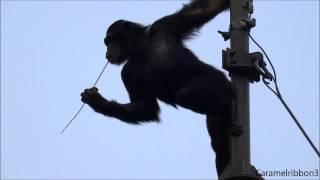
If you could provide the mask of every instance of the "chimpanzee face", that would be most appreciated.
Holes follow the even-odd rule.
[[[130,22],[122,20],[120,20],[115,22],[108,28],[107,32],[106,37],[104,40],[105,45],[107,46],[107,50],[106,57],[110,63],[119,65],[123,63],[127,60],[129,56],[130,46],[129,47],[130,39],[130,32],[128,28],[128,23],[131,23]]]

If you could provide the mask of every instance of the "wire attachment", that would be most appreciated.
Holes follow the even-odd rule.
[[[264,77],[271,80],[272,76],[270,72],[266,69],[266,64],[263,59],[263,54],[259,52],[248,53],[237,51],[227,48],[227,49],[222,51],[223,59],[223,68],[227,70],[231,73],[239,73],[247,77],[248,79],[251,83],[260,81],[260,76]]]
[[[274,78],[272,74],[270,73],[266,67],[267,65],[263,59],[263,54],[259,52],[257,52],[253,54],[253,62],[254,66],[258,72],[259,72],[263,79],[272,81]]]

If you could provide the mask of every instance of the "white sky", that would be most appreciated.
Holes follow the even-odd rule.
[[[1,178],[28,178],[33,179],[56,178],[142,178],[147,179],[158,178],[216,178],[214,158],[205,126],[205,117],[181,108],[177,110],[161,103],[161,115],[162,123],[139,126],[128,125],[111,118],[100,116],[87,107],[63,135],[59,134],[61,130],[78,109],[80,105],[80,91],[92,85],[106,61],[103,40],[106,29],[112,22],[121,18],[148,24],[165,15],[175,12],[185,1],[40,1],[1,1]],[[319,1],[255,1],[255,12],[253,17],[257,19],[257,27],[252,30],[252,34],[263,46],[269,54],[278,72],[278,81],[284,97],[313,141],[319,146]],[[318,158],[280,103],[262,84],[251,84],[251,138],[252,164],[261,170],[290,170],[319,171]],[[187,44],[202,60],[221,69],[221,50],[229,46],[216,32],[220,30],[227,30],[229,23],[229,13],[225,12],[203,28],[200,35]],[[120,78],[120,67],[109,66],[98,85],[102,94],[108,98],[123,102],[128,102],[127,94]],[[251,42],[251,52],[259,51]],[[317,177],[303,177],[313,179]]]

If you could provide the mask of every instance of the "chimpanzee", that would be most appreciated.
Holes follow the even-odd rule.
[[[95,111],[104,115],[117,118],[124,122],[134,124],[140,124],[144,122],[158,122],[159,107],[157,99],[175,107],[180,106],[191,110],[195,112],[207,115],[207,126],[209,134],[211,138],[211,144],[216,154],[216,165],[219,176],[230,161],[230,140],[229,140],[232,124],[232,105],[235,98],[231,83],[223,73],[215,68],[199,60],[189,49],[184,46],[184,41],[192,37],[199,28],[220,13],[229,8],[229,0],[193,0],[179,11],[171,15],[166,16],[156,21],[152,24],[148,26],[144,26],[137,23],[121,20],[116,21],[108,28],[104,42],[107,47],[106,57],[110,63],[118,65],[125,63],[121,73],[122,79],[130,97],[130,103],[125,104],[121,104],[115,101],[109,101],[100,95],[97,88],[86,89],[81,94],[83,102],[91,106]]]

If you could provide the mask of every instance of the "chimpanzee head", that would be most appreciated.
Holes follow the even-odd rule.
[[[136,35],[139,32],[143,29],[143,26],[139,25],[139,24],[128,21],[123,20],[119,20],[110,25],[107,31],[106,36],[104,40],[105,45],[107,46],[107,50],[106,57],[110,63],[119,65],[123,63],[129,58],[133,48],[133,42]]]

